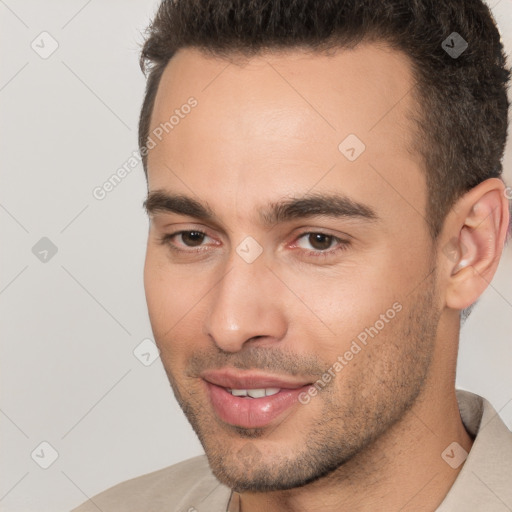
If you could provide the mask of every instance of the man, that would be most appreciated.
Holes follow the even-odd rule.
[[[507,129],[506,69],[500,37],[487,7],[479,0],[399,0],[163,1],[150,30],[141,58],[149,77],[140,122],[140,145],[148,181],[146,207],[150,220],[144,285],[153,332],[174,393],[205,449],[205,455],[121,484],[91,499],[76,511],[368,511],[512,511],[512,435],[487,400],[454,387],[461,313],[478,300],[496,271],[509,226],[508,203],[500,174]]]

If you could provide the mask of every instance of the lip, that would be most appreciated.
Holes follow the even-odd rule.
[[[247,372],[237,372],[230,369],[223,369],[221,370],[209,370],[202,373],[201,377],[208,382],[224,388],[235,389],[252,389],[269,388],[271,387],[290,390],[300,388],[311,383],[311,381],[303,380],[297,380],[263,373],[255,371]]]
[[[261,428],[269,425],[273,422],[279,421],[279,417],[292,408],[300,404],[298,398],[301,393],[309,388],[311,382],[301,381],[255,372],[249,372],[243,373],[230,370],[205,371],[201,376],[206,386],[208,397],[216,416],[222,421],[230,425],[245,428]],[[279,392],[273,395],[259,398],[238,397],[231,394],[227,389],[260,389],[263,388],[280,388]]]

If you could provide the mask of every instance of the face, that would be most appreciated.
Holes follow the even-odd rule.
[[[262,55],[237,64],[205,56],[195,49],[181,50],[168,65],[160,83],[151,123],[148,164],[150,226],[145,269],[145,287],[152,329],[174,393],[202,443],[216,477],[236,490],[276,490],[297,487],[343,467],[403,416],[423,388],[430,367],[439,317],[432,248],[424,215],[428,195],[420,158],[409,150],[415,131],[407,116],[415,106],[408,58],[382,46],[366,44],[352,50],[340,50],[330,56],[293,51]]]

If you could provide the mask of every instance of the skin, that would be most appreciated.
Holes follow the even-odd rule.
[[[444,462],[440,454],[455,440],[468,452],[473,444],[460,419],[454,388],[459,331],[459,311],[474,302],[492,279],[500,257],[508,223],[507,203],[500,179],[487,180],[464,195],[448,214],[439,240],[432,242],[425,218],[427,191],[422,159],[409,150],[416,131],[407,116],[417,106],[411,91],[413,84],[408,58],[382,44],[366,43],[353,50],[339,50],[328,56],[293,50],[262,54],[240,63],[209,57],[194,49],[181,49],[166,67],[158,92],[151,122],[152,131],[193,95],[199,104],[148,153],[148,191],[185,195],[209,206],[216,217],[208,220],[161,210],[151,211],[144,279],[149,315],[161,358],[175,394],[202,443],[216,478],[240,492],[242,512],[338,510],[365,511],[432,511],[440,504],[459,473]],[[250,430],[226,424],[215,415],[206,393],[200,371],[219,368],[256,369],[275,375],[315,381],[349,349],[352,341],[398,301],[403,309],[306,405],[296,404],[266,427]],[[300,198],[312,193],[338,193],[373,209],[378,219],[318,215],[265,226],[258,211],[286,198]],[[367,149],[352,163],[337,148],[348,134],[356,134]],[[250,235],[264,250],[252,263],[245,262],[235,250]],[[342,250],[334,237],[323,250],[308,234],[320,232],[346,241]],[[175,235],[162,244],[161,237],[186,230],[206,232],[205,237]]]

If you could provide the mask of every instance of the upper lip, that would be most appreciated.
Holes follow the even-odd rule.
[[[310,381],[293,379],[275,375],[267,374],[255,371],[244,372],[236,371],[229,369],[222,369],[218,370],[209,370],[202,372],[201,377],[208,382],[224,388],[233,389],[260,389],[267,388],[296,389],[312,383]]]

